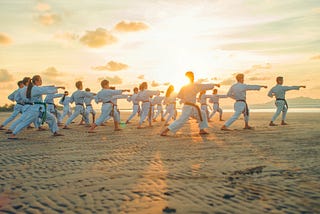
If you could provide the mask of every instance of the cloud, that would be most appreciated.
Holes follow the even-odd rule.
[[[268,77],[249,77],[248,79],[252,81],[264,81],[269,80],[272,78]]]
[[[0,82],[9,82],[13,80],[14,80],[13,76],[5,69],[0,69]]]
[[[87,31],[85,35],[80,38],[80,42],[85,45],[92,48],[97,48],[112,44],[117,42],[117,38],[113,36],[110,32],[102,28],[98,28],[94,31]]]
[[[53,84],[55,85],[59,84],[60,85],[65,84],[65,82],[60,80],[59,81],[59,76],[60,77],[64,76],[63,72],[58,71],[55,67],[48,67],[47,69],[42,72],[43,79],[45,83],[49,84]]]
[[[76,33],[66,32],[59,32],[55,34],[54,37],[55,39],[69,41],[74,41],[79,39],[79,35],[75,34]]]
[[[209,82],[209,79],[207,78],[201,78],[197,80],[197,83]]]
[[[149,28],[147,25],[141,22],[128,22],[122,21],[118,23],[115,27],[115,28],[117,31],[126,32],[132,32],[136,31],[145,30]]]
[[[145,76],[143,75],[139,75],[137,78],[141,80],[144,80]]]
[[[52,77],[56,77],[62,75],[63,73],[58,71],[55,67],[48,67],[47,69],[42,72],[42,74],[48,76]]]
[[[230,77],[230,78],[225,79],[220,82],[219,84],[222,85],[231,85],[235,83],[236,81],[234,77]]]
[[[128,65],[121,63],[113,61],[109,61],[105,66],[101,66],[93,67],[94,70],[101,71],[105,70],[114,71],[118,71],[123,70],[128,68]]]
[[[3,33],[0,33],[0,45],[7,45],[11,43],[12,42],[11,38],[7,35]]]
[[[151,83],[152,88],[153,87],[157,87],[160,86],[160,83],[157,82],[153,80]]]
[[[249,74],[254,72],[258,70],[268,70],[272,68],[272,65],[270,63],[266,63],[265,65],[258,64],[252,65],[252,67],[251,68],[244,71],[243,73],[245,74]]]
[[[48,26],[55,24],[61,21],[61,17],[57,14],[51,13],[52,12],[47,12],[42,14],[41,14],[36,17],[36,19],[39,23],[43,25]]]
[[[101,77],[103,78],[98,78],[98,82],[100,82],[105,79],[109,81],[110,84],[118,85],[122,84],[123,80],[118,76],[117,75],[112,77],[111,76]]]
[[[316,55],[314,56],[313,56],[309,59],[312,60],[320,60],[320,55]]]
[[[37,10],[42,12],[51,10],[51,6],[49,4],[43,3],[38,3],[36,6],[36,8]]]

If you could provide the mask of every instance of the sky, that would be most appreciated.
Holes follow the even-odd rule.
[[[1,0],[0,15],[0,106],[10,102],[7,97],[17,86],[17,82],[26,76],[41,75],[44,85],[65,86],[70,93],[76,90],[74,84],[77,80],[82,80],[85,88],[89,88],[94,92],[100,90],[100,80],[107,79],[118,89],[131,89],[144,81],[149,82],[149,89],[165,91],[169,84],[173,84],[177,92],[187,81],[183,73],[190,70],[194,72],[196,81],[206,83],[221,83],[219,94],[225,94],[235,81],[234,74],[245,73],[245,83],[250,84],[266,85],[270,88],[275,85],[275,77],[284,76],[284,85],[307,85],[306,89],[287,92],[287,98],[303,96],[320,99],[320,0],[238,0],[109,0]],[[270,102],[270,98],[266,96],[268,89],[261,89],[261,91],[248,92],[248,101],[253,104]]]

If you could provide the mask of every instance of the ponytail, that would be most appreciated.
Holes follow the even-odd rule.
[[[31,97],[31,91],[34,85],[33,86],[33,82],[31,78],[29,81],[29,83],[27,87],[26,96],[29,100]]]
[[[31,97],[31,91],[34,85],[34,81],[35,82],[41,79],[40,75],[36,75],[32,77],[33,78],[29,80],[29,82],[26,93],[26,97],[30,99]]]
[[[171,93],[172,93],[174,89],[173,85],[170,85],[167,90],[165,96],[165,97],[169,97]]]

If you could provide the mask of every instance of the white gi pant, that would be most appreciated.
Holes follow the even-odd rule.
[[[32,105],[24,105],[22,109],[22,114],[19,119],[15,120],[11,125],[9,129],[12,130],[13,130],[17,127],[16,126],[20,124],[25,119],[21,116],[30,108],[32,108]],[[31,122],[33,122],[35,126],[35,128],[39,128],[40,126],[40,122],[39,118],[35,118],[35,120]]]
[[[22,115],[21,117],[23,118],[21,122],[21,123],[18,124],[13,131],[13,134],[17,134],[20,132],[31,123],[38,119],[43,114],[40,111],[41,106],[36,104],[36,106],[29,107]],[[58,130],[57,122],[55,116],[53,115],[48,111],[46,113],[46,118],[45,122],[48,124],[51,131],[53,133],[57,132]]]
[[[207,120],[209,118],[208,115],[209,117],[209,113],[207,104],[201,104],[201,110],[205,111],[207,116]]]
[[[23,105],[17,103],[14,107],[13,112],[2,124],[4,126],[5,126],[17,117],[17,116],[20,112],[22,114],[23,109]]]
[[[140,107],[139,104],[134,104],[132,108],[133,108],[133,110],[131,114],[127,120],[128,122],[140,111]]]
[[[120,112],[117,107],[117,105],[114,105],[113,108],[110,113],[105,120],[106,121],[112,118],[115,120],[113,121],[120,123]]]
[[[244,114],[244,118],[245,122],[248,122],[249,120],[249,113],[250,112],[246,113],[246,103],[241,101],[237,101],[236,103],[235,101],[234,107],[234,111],[235,111],[232,117],[227,121],[226,122],[224,125],[227,127],[229,127],[232,123],[236,121],[242,113]]]
[[[64,118],[64,117],[68,115],[69,118],[72,114],[72,112],[70,106],[68,105],[69,106],[64,106],[63,109],[63,113],[61,117],[61,122]]]
[[[175,104],[169,104],[166,109],[167,109],[166,112],[167,115],[168,113],[168,116],[166,120],[165,119],[165,124],[170,123],[168,122],[172,119],[175,119],[175,112],[176,114]]]
[[[88,116],[85,111],[83,106],[81,105],[76,105],[75,110],[73,113],[68,119],[65,124],[66,126],[70,124],[71,124],[71,123],[75,118],[81,114],[83,118],[84,119],[86,124],[89,124],[89,120]]]
[[[100,125],[109,117],[113,107],[113,104],[111,103],[106,103],[102,104],[101,110],[101,114],[100,116],[95,122],[96,125]]]
[[[153,119],[155,119],[160,115],[162,120],[163,116],[163,109],[162,105],[158,104],[157,105],[157,111],[155,115],[154,113]]]
[[[276,100],[275,104],[277,108],[275,113],[272,118],[271,121],[274,122],[280,114],[282,111],[282,120],[285,120],[287,112],[287,110],[288,110],[284,100]]]
[[[55,105],[51,104],[47,104],[47,111],[48,111],[55,116],[56,116],[58,123],[61,123],[62,119],[62,115],[61,114],[55,107]]]
[[[151,108],[150,103],[151,102],[143,102],[141,108],[141,112],[139,124],[141,125],[146,118],[148,117],[149,122],[151,122],[151,115],[149,114],[151,114],[150,110],[151,112],[150,106]]]
[[[206,115],[205,111],[201,110],[200,110],[202,118],[202,121],[200,121],[200,119],[197,108],[196,107],[188,105],[184,105],[182,109],[182,112],[179,118],[169,125],[168,128],[170,131],[174,133],[178,131],[188,120],[190,116],[196,119],[199,124],[199,129],[201,130],[208,127],[207,115]]]
[[[209,118],[211,118],[216,114],[214,113],[219,112],[221,117],[222,113],[223,115],[223,110],[220,108],[218,103],[214,103],[213,106],[213,110],[210,115]]]

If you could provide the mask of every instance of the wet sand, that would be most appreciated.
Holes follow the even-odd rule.
[[[166,137],[160,137],[159,133],[163,128],[163,122],[155,122],[153,128],[136,129],[137,117],[120,132],[113,132],[113,122],[109,121],[106,126],[97,127],[95,135],[87,133],[88,127],[73,124],[69,126],[73,129],[59,131],[66,136],[55,137],[48,131],[25,130],[17,136],[25,139],[14,141],[7,140],[7,135],[2,131],[0,135],[0,213],[175,213],[320,213],[320,113],[294,113],[288,112],[288,126],[269,127],[268,123],[273,113],[251,113],[251,124],[256,130],[242,130],[243,119],[236,121],[231,127],[234,131],[229,132],[219,131],[223,122],[217,121],[217,114],[207,130],[210,134],[206,136],[200,136],[196,121],[190,120],[175,136],[171,133]],[[1,123],[8,117],[8,113],[0,113]],[[126,119],[129,113],[122,113],[122,118]],[[224,118],[228,119],[231,113],[225,113]]]

